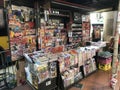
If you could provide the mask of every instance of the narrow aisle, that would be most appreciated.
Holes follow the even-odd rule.
[[[110,81],[111,74],[111,70],[109,71],[105,71],[99,70],[94,73],[90,75],[81,81],[80,82],[82,85],[83,83],[83,89],[82,90],[112,90],[109,85]],[[32,88],[28,85],[24,85],[22,86],[16,87],[16,88],[12,90],[32,90]],[[120,90],[119,88],[120,86],[120,82],[119,84],[120,80],[120,71],[118,74],[118,81],[117,85],[116,90]],[[68,90],[79,90],[81,89],[73,87]]]
[[[112,90],[109,85],[110,81],[111,73],[111,71],[105,71],[99,70],[97,71],[93,74],[92,74],[86,78],[81,81],[80,83],[83,84],[83,89],[81,90]],[[68,90],[80,90],[78,88],[72,87],[72,88]],[[120,89],[115,89],[118,90]]]

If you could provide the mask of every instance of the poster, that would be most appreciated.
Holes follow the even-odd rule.
[[[101,40],[101,32],[103,29],[103,24],[92,24],[93,30],[92,40],[96,42]]]

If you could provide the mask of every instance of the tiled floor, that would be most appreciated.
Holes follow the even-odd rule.
[[[110,81],[111,73],[111,71],[103,71],[99,70],[97,71],[86,78],[79,82],[82,84],[83,84],[83,89],[81,90],[112,90],[109,85]],[[17,87],[14,89],[12,90],[33,90],[27,85],[23,85],[25,86],[21,86]],[[120,82],[119,84],[120,78],[119,79],[120,74],[119,72],[118,79],[118,84],[115,90],[120,90]],[[68,90],[80,90],[80,89],[73,87]]]

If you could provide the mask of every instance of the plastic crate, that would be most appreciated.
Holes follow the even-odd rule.
[[[111,69],[111,63],[107,64],[99,64],[99,69],[106,71]]]
[[[112,60],[112,57],[107,58],[99,57],[98,60],[99,63],[102,64],[110,64]]]

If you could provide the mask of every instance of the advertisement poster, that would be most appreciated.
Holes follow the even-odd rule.
[[[92,34],[93,41],[95,41],[96,42],[101,40],[101,32],[103,29],[103,24],[92,24],[93,28],[93,36]]]

